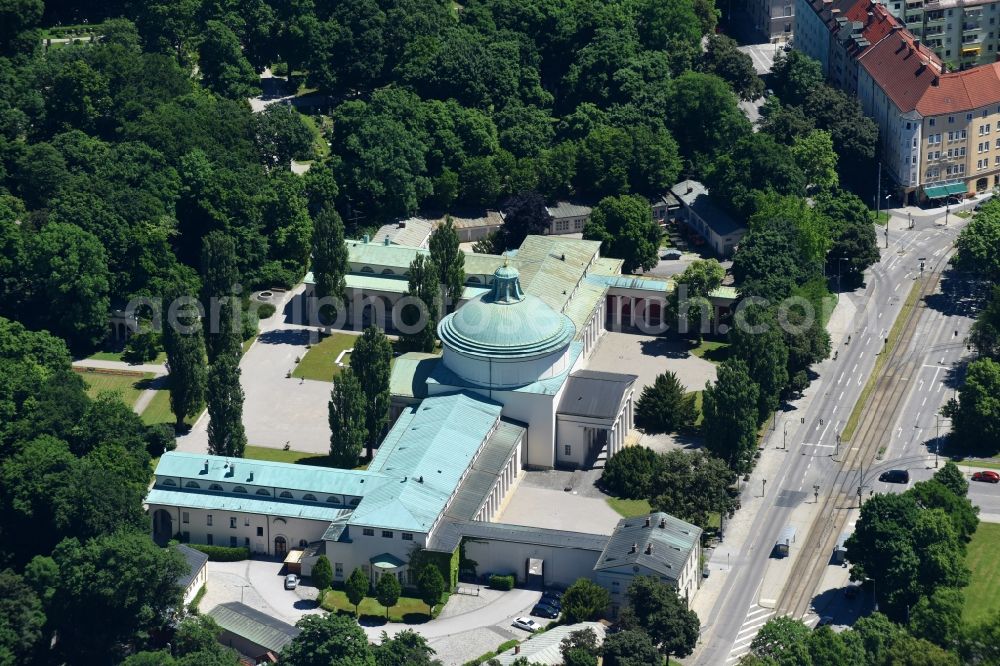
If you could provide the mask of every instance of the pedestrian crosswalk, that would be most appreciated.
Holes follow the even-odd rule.
[[[760,629],[774,614],[775,610],[762,607],[753,603],[749,608],[744,622],[740,628],[732,648],[726,661],[727,664],[732,664],[749,652],[750,645]]]

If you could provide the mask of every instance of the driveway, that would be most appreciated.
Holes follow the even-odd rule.
[[[238,601],[293,625],[304,615],[323,612],[315,602],[317,591],[311,586],[301,585],[294,591],[284,589],[283,563],[259,558],[237,562],[207,562],[207,590],[198,608],[206,613],[220,603]]]
[[[605,333],[586,364],[586,369],[613,372],[626,372],[639,376],[635,389],[637,398],[644,387],[653,384],[657,376],[668,370],[676,373],[680,381],[689,391],[703,390],[706,382],[716,380],[716,366],[710,362],[692,355],[687,350],[686,343],[673,341],[662,337],[609,331]]]

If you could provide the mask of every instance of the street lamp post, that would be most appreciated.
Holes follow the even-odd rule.
[[[765,494],[766,486],[766,479],[762,479],[762,497],[764,497],[766,493]]]
[[[783,436],[783,445],[782,449],[787,451],[787,431],[788,423],[784,423]]]

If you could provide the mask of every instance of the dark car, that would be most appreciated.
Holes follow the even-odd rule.
[[[543,594],[539,603],[545,604],[557,609],[561,609],[561,602],[562,594],[555,592],[548,591]]]
[[[972,481],[977,481],[993,483],[1000,483],[1000,474],[991,470],[981,471],[975,472],[972,476]]]
[[[894,469],[882,473],[879,477],[879,481],[890,483],[908,484],[910,480],[910,476],[908,470],[902,470]]]
[[[531,611],[531,615],[551,619],[557,619],[561,611],[551,606],[540,602],[539,604],[535,605]]]

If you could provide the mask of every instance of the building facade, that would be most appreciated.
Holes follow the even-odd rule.
[[[563,201],[545,209],[551,217],[548,234],[560,234],[581,233],[590,217],[592,210],[589,206],[580,205]]]
[[[922,40],[953,70],[964,69],[996,61],[1000,44],[1000,4],[994,0],[887,0],[883,3],[891,13],[903,23],[914,36]]]
[[[754,29],[762,36],[770,41],[787,41],[791,38],[795,30],[795,0],[748,0],[747,9],[752,21]]]

